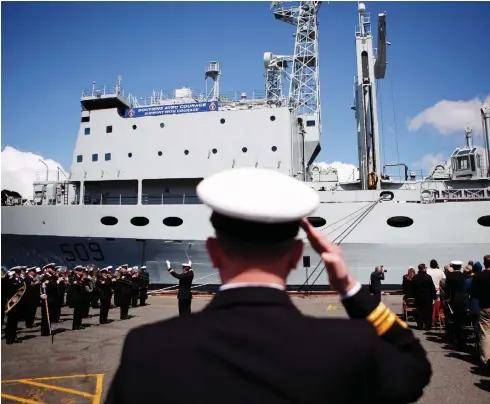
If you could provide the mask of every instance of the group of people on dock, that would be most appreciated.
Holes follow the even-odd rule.
[[[109,323],[108,316],[111,307],[120,307],[120,320],[128,319],[129,306],[136,307],[139,299],[139,305],[144,306],[148,297],[149,275],[146,271],[146,267],[130,267],[126,264],[119,267],[112,273],[113,266],[99,269],[95,266],[84,267],[79,265],[71,270],[67,270],[54,264],[50,263],[41,268],[21,266],[11,268],[2,278],[2,327],[6,316],[5,338],[7,344],[21,342],[17,337],[18,321],[25,321],[26,328],[33,328],[38,307],[41,306],[41,336],[49,336],[53,334],[52,323],[60,323],[61,308],[66,305],[73,310],[72,330],[83,329],[82,320],[89,317],[90,308],[99,309],[99,324]],[[114,304],[110,305],[113,296]]]
[[[418,274],[411,266],[403,279],[404,305],[413,304],[416,310],[415,318],[419,329],[429,330],[439,322],[444,324],[446,334],[451,344],[460,347],[464,346],[469,337],[466,328],[472,328],[478,349],[478,356],[483,364],[490,363],[490,255],[484,255],[483,263],[470,261],[464,266],[462,261],[453,261],[441,270],[436,260],[432,258],[428,269],[424,263],[418,265]]]

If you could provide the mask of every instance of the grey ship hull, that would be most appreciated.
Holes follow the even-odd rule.
[[[152,283],[175,284],[175,279],[167,275],[165,259],[177,266],[188,257],[193,261],[197,283],[220,284],[218,276],[210,276],[198,282],[198,278],[215,273],[206,254],[204,240],[214,233],[209,223],[209,209],[203,205],[155,206],[141,206],[130,206],[2,207],[2,265],[9,267],[15,265],[41,265],[51,261],[72,268],[76,264],[85,264],[93,263],[99,266],[128,264],[139,265],[146,264],[150,273]],[[409,266],[416,266],[433,258],[437,259],[441,266],[453,260],[481,260],[483,255],[490,253],[490,228],[479,224],[478,219],[490,213],[490,201],[476,202],[429,204],[393,202],[380,203],[361,220],[356,222],[354,214],[349,220],[343,220],[360,209],[372,205],[367,202],[322,203],[314,215],[326,219],[327,225],[320,230],[331,239],[340,243],[352,272],[364,284],[369,284],[369,276],[376,265],[384,265],[387,270],[385,284],[399,285]],[[403,228],[395,228],[387,225],[387,220],[395,216],[405,216],[413,219],[413,225]],[[292,272],[288,280],[288,285],[302,285],[306,279],[306,271],[300,262],[300,268]],[[162,219],[170,216],[183,218],[183,224],[178,227],[167,227],[162,224]],[[143,228],[130,225],[130,219],[136,216],[148,217],[150,223]],[[319,262],[319,257],[306,245],[304,254],[311,256],[310,274]],[[114,226],[103,226],[99,220],[106,215],[116,216],[120,221]],[[323,286],[328,284],[327,276],[322,274],[314,285]],[[342,234],[352,224],[350,232]]]

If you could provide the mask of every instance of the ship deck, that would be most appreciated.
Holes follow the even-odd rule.
[[[2,338],[2,402],[7,403],[21,402],[28,403],[83,403],[88,402],[99,404],[103,401],[119,361],[123,341],[125,336],[131,328],[177,315],[177,302],[175,296],[158,296],[149,298],[147,307],[130,308],[131,320],[118,321],[119,309],[110,310],[109,318],[116,320],[109,324],[98,325],[98,310],[90,309],[91,318],[83,321],[91,327],[78,331],[71,331],[72,309],[62,308],[62,318],[66,321],[54,325],[55,334],[53,345],[50,337],[40,337],[40,317],[36,319],[37,328],[29,330],[21,328],[18,335],[24,341],[20,344],[6,345]],[[419,403],[453,403],[478,404],[488,401],[490,386],[490,373],[483,373],[473,362],[469,352],[459,352],[450,350],[440,342],[442,331],[423,332],[415,330],[427,351],[433,367],[433,375],[432,380]],[[337,296],[327,295],[312,296],[308,298],[292,297],[293,301],[304,314],[321,317],[347,317],[340,303]],[[401,313],[402,305],[402,296],[385,295],[382,300],[397,313]],[[196,296],[193,302],[193,312],[202,309],[210,300],[210,296]],[[19,323],[19,327],[23,327],[23,323]]]

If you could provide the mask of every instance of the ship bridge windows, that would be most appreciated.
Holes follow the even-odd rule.
[[[138,180],[108,180],[106,181],[84,181],[84,205],[136,205],[138,201]]]
[[[113,129],[112,125],[108,126],[106,126],[106,133],[112,133]]]
[[[306,122],[306,126],[309,127],[315,127],[316,122],[314,121],[316,120],[307,120]]]
[[[90,116],[83,116],[81,117],[81,121],[82,123],[86,123],[90,122]]]
[[[86,127],[85,129],[84,127],[84,134],[86,135],[90,135],[90,127]]]
[[[142,181],[142,187],[141,204],[146,205],[164,205],[169,204],[173,205],[178,204],[200,204],[202,203],[197,196],[196,189],[202,178],[183,178],[181,179],[146,179]]]
[[[77,163],[79,163],[83,162],[83,156],[81,155],[77,155]]]

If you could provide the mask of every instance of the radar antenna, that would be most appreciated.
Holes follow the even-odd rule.
[[[274,55],[270,52],[266,52],[264,55],[264,65],[266,69],[265,75],[266,79],[266,98],[268,104],[274,104],[279,107],[282,103],[283,95],[283,77],[289,77],[287,70],[289,64],[287,63],[292,61],[292,56]]]
[[[219,61],[214,61],[206,63],[205,70],[206,95],[206,100],[219,101],[219,79],[221,74],[220,65]],[[211,78],[213,82],[212,86],[210,90],[208,90],[208,78]]]

